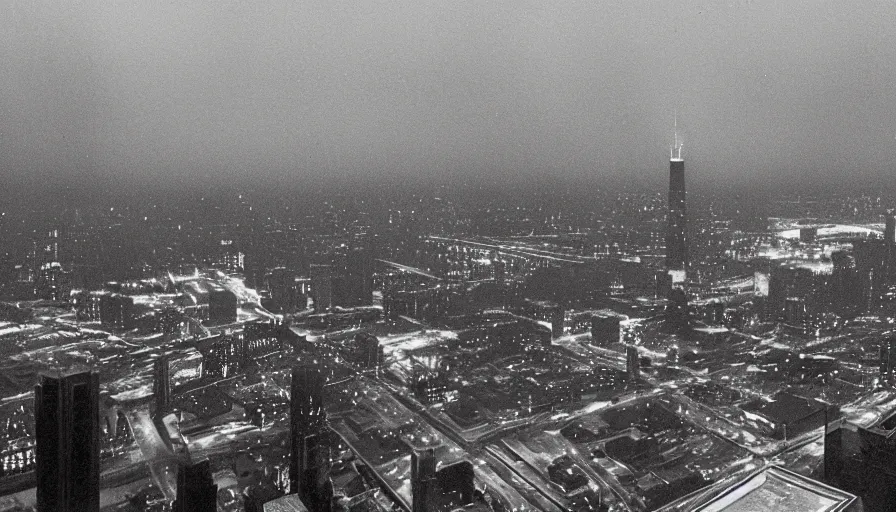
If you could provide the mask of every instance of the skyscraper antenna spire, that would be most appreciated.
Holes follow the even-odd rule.
[[[678,108],[674,109],[674,137],[675,145],[676,149],[678,147],[677,128],[677,109]]]
[[[674,111],[674,144],[670,152],[670,160],[682,160],[681,152],[682,146],[678,138],[677,131],[677,107]]]

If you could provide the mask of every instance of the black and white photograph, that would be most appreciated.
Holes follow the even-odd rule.
[[[262,0],[7,0],[0,4],[0,512],[896,512],[896,2],[864,0]]]

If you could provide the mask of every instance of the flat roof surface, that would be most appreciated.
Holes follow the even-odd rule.
[[[734,485],[707,504],[696,510],[702,512],[752,512],[766,510],[785,510],[791,512],[834,512],[846,510],[857,498],[853,495],[822,483],[776,466],[771,466],[761,470]]]
[[[786,392],[778,392],[770,402],[763,401],[750,409],[754,411],[760,413],[774,420],[789,424],[803,419],[824,409],[826,405],[811,399],[796,396]]]
[[[291,494],[266,503],[265,503],[263,508],[264,512],[309,512],[297,495]]]

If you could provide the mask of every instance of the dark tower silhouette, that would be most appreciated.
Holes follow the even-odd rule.
[[[40,383],[35,387],[36,480],[37,485],[36,500],[38,512],[99,512],[100,439],[99,434],[99,377],[93,372],[78,373],[51,375],[42,375]]]
[[[687,223],[684,161],[682,157],[682,146],[677,139],[677,129],[675,142],[670,157],[670,174],[668,204],[668,227],[666,243],[666,266],[668,270],[676,270],[687,271],[689,262],[688,257]]]
[[[333,307],[333,271],[332,266],[323,264],[312,264],[310,268],[311,288],[311,292],[314,302],[314,308],[316,312],[324,312]]]
[[[325,440],[325,435],[316,433],[304,437],[302,453],[304,457],[302,463],[303,471],[301,477],[299,496],[304,504],[311,510],[326,512],[330,510],[333,496],[333,488],[329,481],[330,462],[329,457],[329,448]]]
[[[432,508],[432,504],[434,496],[436,484],[436,462],[433,448],[412,452],[411,464],[412,512],[429,512]]]
[[[373,297],[373,260],[370,250],[366,248],[355,248],[347,251],[343,258],[341,258],[337,266],[337,275],[333,283],[333,304],[346,307],[371,305]]]
[[[886,244],[891,245],[896,245],[896,211],[891,209],[886,211],[885,220],[884,240]]]
[[[894,375],[894,366],[896,366],[896,337],[890,336],[886,339],[882,340],[879,353],[880,371],[881,381],[888,383],[892,383]]]
[[[359,353],[359,365],[363,368],[378,368],[382,363],[384,359],[384,353],[377,337],[370,334],[362,332],[355,336],[355,341],[357,345]]]
[[[153,388],[156,410],[156,415],[160,416],[165,415],[169,407],[171,397],[170,382],[170,362],[167,356],[162,356],[154,362],[153,369]]]
[[[565,312],[562,306],[557,305],[550,310],[550,317],[552,336],[555,339],[563,336],[564,330],[564,322]]]
[[[633,382],[638,380],[640,377],[640,364],[639,353],[636,346],[632,345],[626,345],[626,362],[627,360],[626,371],[628,380]]]
[[[825,482],[842,488],[842,484],[840,480],[843,473],[844,463],[843,436],[843,429],[839,421],[830,422],[826,410],[825,427],[824,433],[823,474]]]
[[[668,303],[665,312],[664,329],[669,332],[680,333],[687,331],[690,325],[690,320],[688,300],[686,292],[681,287],[674,287],[670,294]]]
[[[177,496],[172,508],[173,512],[217,512],[217,486],[213,480],[209,460],[204,460],[194,464],[183,465],[179,467],[177,479]]]
[[[322,397],[324,378],[319,369],[305,366],[293,369],[291,385],[290,419],[291,423],[290,471],[290,493],[297,494],[307,505],[315,496],[319,496],[323,493],[317,486],[321,484],[317,474],[320,470],[321,460],[324,455],[323,436],[319,435],[324,425],[325,420]]]

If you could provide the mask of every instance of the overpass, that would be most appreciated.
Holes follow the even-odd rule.
[[[409,266],[386,260],[380,259],[374,260],[402,271],[415,274],[420,276],[439,281],[443,280],[442,279],[434,275],[424,271],[418,268]]]

